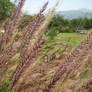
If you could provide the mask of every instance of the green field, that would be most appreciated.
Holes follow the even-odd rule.
[[[85,40],[85,38],[87,34],[71,33],[61,33],[54,38],[55,39],[50,39],[43,47],[44,49],[49,50],[51,50],[49,49],[53,46],[51,45],[58,42],[65,44],[64,45],[68,43],[71,45],[71,48],[75,48],[84,38]],[[59,46],[57,46],[53,49],[55,50],[55,48],[58,49],[58,47]],[[59,47],[60,48],[62,49],[60,46]]]
[[[78,44],[84,39],[86,35],[77,33],[62,33],[61,35],[60,33],[56,39],[60,40],[64,43],[65,43],[69,41],[72,45],[74,47]]]

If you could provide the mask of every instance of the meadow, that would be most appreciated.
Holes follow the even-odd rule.
[[[70,39],[70,43],[71,43],[73,48],[77,45],[84,39],[87,34],[74,33],[63,33],[59,34],[56,38],[57,40],[61,40],[62,42],[63,43],[67,43]]]

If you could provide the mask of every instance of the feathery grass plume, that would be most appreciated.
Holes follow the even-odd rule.
[[[27,52],[27,55],[25,55],[22,61],[18,67],[17,68],[13,78],[13,82],[12,89],[20,77],[22,72],[24,72],[25,69],[30,65],[33,60],[33,59],[38,52],[37,53],[38,49],[39,45],[40,47],[40,42],[44,33],[46,30],[52,18],[53,18],[56,7],[58,4],[58,2],[53,9],[51,11],[41,26],[41,28],[40,26],[37,32],[36,31],[33,37],[32,36],[32,40],[30,40]],[[31,49],[30,47],[31,45]]]
[[[14,52],[18,49],[16,48],[20,47],[21,44],[20,43],[22,38],[26,35],[28,34],[27,33],[31,32],[30,33],[30,34],[27,35],[30,35],[31,33],[32,36],[32,34],[35,30],[36,27],[39,27],[35,25],[39,24],[41,19],[42,19],[43,15],[42,13],[43,13],[46,8],[46,7],[48,3],[49,2],[47,2],[40,11],[39,15],[38,13],[37,15],[33,20],[33,21],[29,23],[26,29],[25,28],[22,34],[18,39],[16,42],[15,42],[8,48],[0,55],[0,67],[2,67],[2,65],[6,63],[14,54]],[[1,76],[0,80],[2,78]],[[0,75],[1,75],[1,74],[0,73]]]
[[[86,59],[82,62],[80,64],[80,68],[75,71],[75,73],[77,73],[81,67],[85,66],[86,67],[91,68],[92,64],[91,66],[92,60],[92,48],[90,48],[89,52]]]
[[[1,52],[0,59],[0,68],[4,62],[5,63],[8,59],[12,57],[14,53],[13,52],[17,50],[18,47],[20,47],[22,38],[26,36],[28,37],[26,38],[27,40],[25,43],[28,44],[28,42],[30,39],[31,36],[32,38],[32,35],[35,31],[40,23],[43,16],[43,14],[42,14],[45,10],[48,4],[48,1],[42,8],[35,18],[34,18],[32,22],[30,21],[28,25],[24,30],[22,34],[17,40],[17,41],[13,43],[10,47],[6,47],[8,48],[2,53]],[[24,49],[22,48],[21,48],[22,50]],[[25,47],[25,44],[24,45]],[[22,53],[22,52],[21,51],[21,53]],[[26,42],[27,42],[27,43],[26,43]]]
[[[29,23],[26,28],[25,28],[23,32],[18,39],[20,39],[26,36],[28,32],[29,36],[31,33],[31,37],[34,31],[34,26],[36,30],[36,26],[40,25],[38,24],[41,20],[41,19],[43,16],[43,14],[42,14],[45,10],[48,4],[48,2],[45,3],[45,4],[35,18],[31,21]]]
[[[92,44],[92,32],[91,32],[84,41],[81,42],[71,53],[66,59],[64,63],[60,65],[60,66],[57,70],[55,75],[53,79],[46,89],[45,88],[44,92],[48,92],[46,91],[51,92],[52,87],[53,89],[53,84],[54,86],[56,82],[61,79],[61,83],[63,83],[65,79],[70,78],[73,73],[78,67],[81,62],[85,59],[89,52],[91,48]]]
[[[22,53],[25,53],[29,45],[30,41],[33,37],[33,35],[34,35],[37,30],[38,32],[37,28],[41,25],[42,17],[43,19],[43,14],[42,14],[45,10],[48,4],[48,3],[47,1],[40,11],[40,13],[36,16],[35,20],[36,20],[34,24],[31,25],[31,29],[30,26],[30,22],[27,28],[27,31],[30,31],[26,34],[28,34],[25,40],[25,42],[23,46],[20,51],[21,51],[22,55],[24,54]],[[26,30],[25,31],[26,33]]]
[[[21,14],[21,10],[24,5],[25,0],[20,0],[20,1],[18,5],[13,14],[13,15],[6,28],[5,34],[3,35],[1,40],[0,41],[0,53],[4,48],[3,44],[4,45],[8,45],[6,44],[9,43],[12,38],[12,36],[14,33],[17,27],[17,24],[19,20]]]
[[[13,43],[13,45],[9,47],[1,53],[0,54],[0,68],[4,66],[3,65],[7,63],[10,58],[13,58],[11,57],[15,54],[13,53],[16,52],[18,47],[20,46],[20,43]]]
[[[0,55],[2,57],[0,57],[1,59],[0,59],[0,68],[3,67],[2,65],[6,64],[7,61],[14,55],[14,53],[17,50],[17,48],[19,48],[21,46],[21,41],[22,39],[25,35],[32,35],[32,34],[35,30],[36,27],[38,27],[38,26],[35,26],[40,23],[40,20],[42,19],[43,16],[43,14],[42,14],[46,8],[46,6],[47,6],[48,2],[43,6],[43,8],[40,10],[40,13],[37,14],[37,16],[33,19],[33,21],[29,23],[26,29],[24,29],[24,31],[23,31],[22,35],[17,39],[17,41],[12,44],[13,45],[8,48],[3,52],[3,54]],[[26,34],[30,32],[30,34]],[[0,76],[2,76],[2,74],[0,74]],[[0,77],[0,80],[2,77]],[[5,72],[7,72],[6,70]],[[6,69],[7,70],[7,69]]]
[[[91,92],[92,90],[92,78],[89,79],[82,84],[80,88],[76,89],[76,92]]]
[[[72,84],[71,88],[73,88],[73,87],[76,89],[77,88],[78,89],[79,87],[78,86],[81,86],[82,83],[84,83],[85,84],[86,83],[85,80],[89,80],[91,76],[90,75],[91,74],[91,71],[90,74],[87,74],[87,76],[89,76],[88,78],[86,77],[86,72],[88,73],[87,71],[89,71],[91,69],[92,65],[91,65],[91,62],[92,62],[92,47],[90,48],[89,52],[86,58],[83,61],[80,62],[80,64],[78,65],[77,69],[74,69],[72,73],[69,74],[68,76],[68,79],[64,82],[64,84],[63,84],[62,88],[60,90],[62,90],[63,91],[63,87],[65,87],[65,88],[68,89],[66,88],[67,87],[67,82],[68,84],[71,84],[71,83],[69,83],[69,80],[71,80],[72,77],[77,74],[76,78],[77,78],[77,80],[75,80],[75,82]],[[89,92],[84,89],[82,89],[82,91],[79,91],[79,92]],[[84,76],[80,81],[80,76],[81,76],[81,74],[82,74],[82,76]],[[89,67],[89,61],[91,66],[91,67]],[[84,73],[85,72],[85,76],[84,76],[84,74],[81,73]],[[72,91],[75,92],[75,91]],[[80,70],[82,70],[80,71]],[[76,83],[78,83],[76,84]],[[77,85],[79,85],[77,86]],[[72,70],[71,70],[72,71]],[[79,75],[80,74],[80,75]],[[85,77],[85,78],[84,77]],[[74,81],[74,80],[73,80]],[[79,82],[78,82],[79,81]],[[85,83],[84,83],[85,82]],[[61,85],[60,85],[61,86]],[[66,87],[65,87],[66,86]],[[85,90],[85,91],[84,91]]]
[[[33,49],[29,54],[28,56],[24,57],[24,58],[21,63],[20,63],[16,69],[16,71],[13,78],[13,83],[12,88],[14,86],[19,79],[21,75],[22,71],[23,73],[27,67],[32,63],[33,63],[33,58],[35,58],[37,54],[39,48],[41,48],[41,46],[45,43],[40,40],[42,39],[39,39],[37,43],[37,45],[36,43]]]
[[[47,28],[50,22],[54,15],[55,10],[56,8],[55,7],[59,4],[57,3],[50,13],[49,13],[47,17],[40,27],[38,28],[40,29],[36,29],[38,30],[34,33],[34,37],[33,35],[29,43],[26,48],[27,48],[27,52],[26,50],[27,54],[30,50],[30,48],[31,50],[33,46],[34,48],[34,45],[38,39],[39,38],[43,35]]]
[[[89,66],[87,67],[92,68],[92,49],[91,49],[89,54],[88,57],[84,63],[85,63],[85,66]]]
[[[64,45],[64,43],[63,45],[60,41],[60,43],[56,42],[57,43],[52,44],[50,50],[49,50],[45,53],[43,57],[47,56],[47,58],[44,58],[44,61],[49,62],[49,61],[60,60],[60,58],[64,59],[67,55],[64,55],[65,51],[66,53],[69,48],[70,50],[69,45],[69,43]],[[54,49],[55,46],[61,46],[55,50],[54,51],[55,47]],[[65,47],[62,49],[60,48]],[[51,53],[50,54],[50,52],[51,52]]]

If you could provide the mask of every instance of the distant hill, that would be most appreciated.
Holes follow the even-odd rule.
[[[82,9],[78,10],[74,10],[66,11],[59,11],[55,13],[63,16],[64,16],[64,17],[69,19],[80,18],[87,17],[88,18],[92,18],[92,10]]]

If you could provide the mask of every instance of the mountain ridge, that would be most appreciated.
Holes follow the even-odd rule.
[[[64,16],[64,18],[72,19],[77,18],[82,18],[87,17],[88,18],[92,18],[92,10],[84,9],[80,9],[78,10],[73,10],[61,11],[56,12],[56,14],[58,14],[62,16]]]

